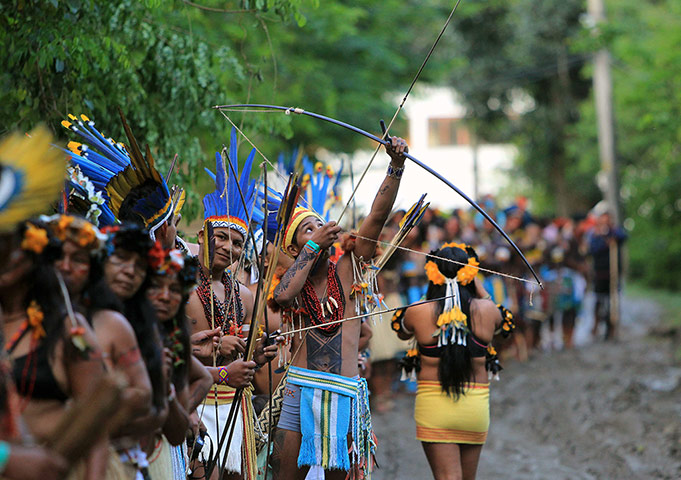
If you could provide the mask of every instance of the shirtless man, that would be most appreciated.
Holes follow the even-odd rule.
[[[254,361],[244,361],[241,357],[245,352],[248,332],[254,308],[254,299],[250,290],[234,278],[228,267],[238,261],[245,243],[250,208],[255,200],[254,196],[247,196],[245,209],[233,177],[226,178],[219,156],[216,161],[216,190],[204,197],[204,229],[209,222],[213,229],[214,254],[210,270],[204,259],[205,249],[210,247],[204,241],[203,228],[198,235],[198,256],[200,265],[197,288],[190,297],[185,311],[190,319],[192,352],[208,369],[213,379],[213,386],[199,412],[212,440],[212,448],[216,450],[227,420],[236,389],[248,386],[254,377],[256,367],[265,363],[276,355],[276,345],[263,349],[261,341],[256,345]],[[241,450],[243,431],[240,412],[235,425],[229,453],[225,455],[225,445],[220,446],[220,463],[227,457],[225,478],[241,478]],[[209,441],[204,445],[204,459],[208,458],[211,446]],[[245,166],[242,175],[248,178],[251,166]],[[228,193],[228,202],[223,195],[226,189]]]
[[[361,323],[359,319],[328,325],[323,324],[355,315],[354,300],[351,296],[353,280],[353,255],[347,252],[335,264],[329,261],[328,249],[336,240],[341,229],[334,221],[324,223],[318,215],[310,210],[299,208],[294,213],[285,231],[283,250],[296,260],[282,278],[274,293],[274,298],[284,309],[295,305],[302,309],[305,326],[320,325],[301,336],[294,335],[291,351],[296,355],[289,371],[280,421],[275,436],[272,460],[275,479],[304,479],[309,466],[318,465],[324,467],[327,479],[344,478],[350,468],[370,468],[371,432],[364,432],[356,425],[350,425],[350,412],[359,405],[360,418],[369,414],[366,399],[366,382],[358,377],[358,357]],[[372,259],[376,246],[376,242],[394,204],[403,170],[407,146],[403,138],[393,137],[387,149],[391,162],[385,179],[380,187],[369,214],[362,223],[355,242],[354,259]],[[326,406],[329,410],[326,427],[331,433],[315,441],[314,419]],[[348,457],[348,447],[353,444],[352,461]],[[314,404],[316,398],[322,398],[321,403]]]

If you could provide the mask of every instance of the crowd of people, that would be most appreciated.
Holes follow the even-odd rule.
[[[607,205],[603,201],[589,211],[574,217],[546,217],[531,214],[524,196],[504,208],[488,195],[481,203],[494,220],[511,236],[540,276],[544,289],[539,287],[521,260],[485,219],[472,209],[458,209],[448,212],[428,208],[421,223],[414,229],[383,271],[381,291],[389,298],[388,305],[403,305],[416,302],[426,293],[429,283],[424,267],[427,253],[452,240],[474,245],[482,267],[479,274],[482,284],[495,303],[505,305],[513,316],[516,328],[513,337],[497,346],[504,356],[524,361],[538,351],[574,348],[576,321],[593,317],[592,338],[614,339],[618,318],[611,314],[611,294],[618,295],[622,272],[621,246],[627,234],[613,224]],[[396,389],[395,378],[399,376],[399,360],[409,345],[384,335],[376,335],[370,347],[372,376],[370,380],[377,409],[388,411],[392,405],[390,398]],[[396,229],[403,212],[396,212],[384,229],[384,240],[391,236],[390,231]],[[584,312],[585,294],[593,291],[596,300],[593,312]],[[612,249],[617,259],[615,268],[611,263]]]
[[[608,295],[613,292],[611,250],[625,238],[601,211],[580,220],[533,218],[522,201],[502,211],[487,197],[483,206],[511,234],[546,284],[542,291],[487,220],[460,209],[446,216],[420,201],[409,212],[393,212],[408,149],[405,140],[392,136],[386,148],[390,163],[371,208],[357,228],[345,232],[328,216],[333,172],[304,159],[301,183],[293,176],[282,191],[266,190],[251,175],[255,149],[240,163],[235,130],[228,147],[215,154],[214,190],[203,198],[204,222],[194,238],[178,236],[185,191],[158,172],[150,148],[141,148],[121,112],[126,144],[105,137],[87,116],[70,116],[62,124],[73,137],[66,150],[56,147],[44,129],[5,138],[0,145],[0,301],[4,350],[0,388],[0,476],[11,479],[217,479],[370,478],[378,439],[372,430],[369,395],[373,409],[389,411],[394,380],[400,373],[417,387],[414,422],[435,478],[474,477],[489,425],[489,381],[501,368],[493,342],[496,334],[522,333],[500,347],[523,359],[540,345],[543,321],[562,331],[562,346],[570,348],[587,281],[595,286],[608,339],[616,333]],[[585,259],[592,256],[593,276]]]

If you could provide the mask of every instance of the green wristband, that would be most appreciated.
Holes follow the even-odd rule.
[[[311,240],[308,240],[306,244],[308,246],[316,253],[320,252],[321,249],[319,245],[315,242]]]
[[[3,440],[0,444],[0,473],[4,472],[10,457],[11,445],[7,442]]]

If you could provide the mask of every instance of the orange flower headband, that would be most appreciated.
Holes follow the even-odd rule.
[[[479,268],[479,263],[474,257],[469,256],[467,265],[464,266],[458,270],[456,277],[459,284],[463,285],[467,285],[474,280],[477,275]],[[440,272],[436,263],[432,261],[428,261],[425,265],[426,274],[429,281],[436,285],[444,285],[446,281],[446,277]],[[468,245],[451,242],[443,245],[440,249],[441,250],[445,248],[458,248],[466,251]]]
[[[21,248],[27,251],[31,251],[39,255],[43,252],[44,248],[48,245],[49,241],[48,235],[45,229],[37,227],[30,223],[28,223],[21,244]]]
[[[51,228],[57,238],[61,241],[69,240],[81,247],[97,250],[103,247],[104,241],[104,237],[95,226],[86,220],[77,217],[66,215],[55,215],[45,219]]]

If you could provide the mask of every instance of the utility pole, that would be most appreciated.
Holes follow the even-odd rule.
[[[612,82],[610,66],[610,55],[607,49],[603,48],[594,55],[594,68],[593,83],[597,117],[599,150],[601,169],[606,181],[606,186],[603,193],[607,201],[612,219],[615,225],[621,225],[621,220],[619,200],[619,186],[616,160],[613,107],[612,100]],[[588,12],[594,25],[594,29],[598,28],[598,24],[605,21],[605,12],[603,0],[588,0]]]
[[[472,150],[473,171],[474,183],[474,193],[473,191],[475,202],[480,201],[479,188],[479,166],[478,164],[479,160],[478,156],[479,152],[478,147],[478,142],[477,131],[475,127],[471,125],[470,130],[469,139],[470,137],[470,146]]]
[[[619,188],[616,159],[612,94],[612,82],[610,66],[610,54],[606,48],[602,48],[594,55],[594,71],[593,80],[598,128],[598,136],[601,170],[605,178],[605,196],[614,226],[618,228],[621,224],[619,200]],[[621,254],[617,240],[610,241],[610,323],[607,336],[613,339],[616,335],[620,311],[619,292],[619,259]],[[587,7],[595,31],[601,22],[605,22],[605,9],[603,0],[587,0]]]

